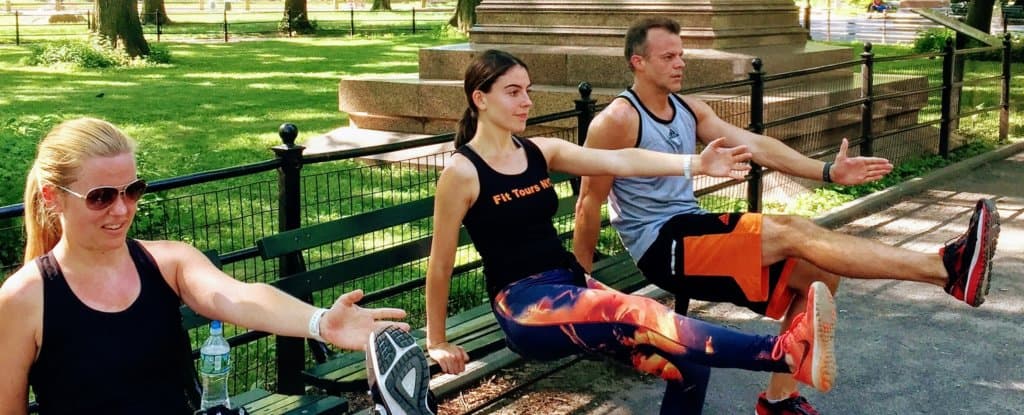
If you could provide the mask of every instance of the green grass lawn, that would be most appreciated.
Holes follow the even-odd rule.
[[[20,62],[29,55],[26,47],[0,45],[0,111],[0,137],[7,145],[0,159],[4,167],[0,183],[0,205],[19,203],[24,177],[40,135],[60,118],[88,116],[106,119],[123,128],[140,142],[140,172],[144,177],[163,178],[273,158],[268,148],[281,142],[276,133],[279,124],[290,121],[300,128],[300,141],[347,124],[347,116],[338,111],[337,84],[342,76],[410,74],[417,71],[418,48],[463,41],[459,38],[429,34],[345,38],[300,38],[220,43],[167,43],[173,56],[171,65],[104,70],[74,70],[27,66]],[[18,131],[35,126],[34,131]]]

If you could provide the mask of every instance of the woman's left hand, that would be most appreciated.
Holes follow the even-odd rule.
[[[742,145],[734,147],[724,147],[725,141],[725,137],[721,137],[710,142],[700,154],[701,169],[701,173],[709,176],[718,177],[729,177],[738,180],[743,180],[751,168],[749,162],[753,156],[746,145]]]
[[[388,326],[396,326],[405,331],[409,331],[410,327],[407,323],[393,321],[403,319],[407,316],[404,310],[396,308],[364,308],[355,304],[364,297],[362,289],[342,294],[324,316],[321,325],[321,335],[325,340],[342,349],[355,350],[365,350],[370,334],[377,329]]]

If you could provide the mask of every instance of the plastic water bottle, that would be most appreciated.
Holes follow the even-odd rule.
[[[226,408],[230,408],[229,396],[227,383],[230,371],[230,347],[223,335],[222,322],[214,320],[210,325],[210,335],[203,344],[200,350],[200,375],[203,388],[201,403],[201,409],[206,410],[220,405]]]

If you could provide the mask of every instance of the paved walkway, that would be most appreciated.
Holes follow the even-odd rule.
[[[945,179],[931,180],[923,192],[902,196],[898,201],[838,227],[840,231],[923,252],[935,252],[946,241],[964,231],[974,202],[981,197],[995,198],[1002,218],[1001,232],[993,267],[993,282],[987,302],[977,310],[955,301],[938,288],[912,283],[888,281],[843,280],[838,297],[839,323],[837,334],[838,378],[836,387],[827,395],[805,390],[805,394],[824,414],[1014,414],[1024,412],[1024,184],[1024,146],[1017,144],[1011,149],[1018,153],[977,167],[968,164],[946,169]],[[590,393],[594,402],[569,414],[657,414],[664,382],[634,375],[627,371],[602,369],[603,363],[580,363],[538,387],[548,389],[565,388],[565,393]],[[734,370],[714,370],[704,414],[752,414],[754,400],[767,378],[767,374]],[[696,303],[690,309],[703,318],[758,333],[774,333],[778,325],[729,305]],[[525,413],[514,402],[493,413]],[[615,376],[619,382],[593,382],[596,376]],[[579,384],[597,384],[598,388],[579,390]]]

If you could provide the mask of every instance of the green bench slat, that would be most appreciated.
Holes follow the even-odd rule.
[[[291,395],[275,394],[262,389],[254,389],[230,398],[233,407],[244,407],[249,414],[258,415],[299,414],[345,414],[348,410],[348,404],[345,399],[335,396]]]
[[[324,223],[283,232],[260,239],[255,243],[263,259],[277,258],[281,256],[379,230],[416,220],[432,216],[434,197],[426,198],[351,216]],[[556,173],[551,175],[553,185],[571,180],[571,175]]]
[[[298,273],[288,277],[274,281],[270,284],[299,298],[307,296],[317,291],[333,287],[372,274],[428,257],[432,238],[429,236],[339,262],[309,271]],[[471,241],[467,232],[463,229],[460,233],[458,246],[468,245]]]
[[[260,255],[265,259],[269,259],[315,247],[404,223],[432,216],[434,197],[429,197],[399,205],[363,213],[324,223],[283,232],[260,239],[256,243]]]

